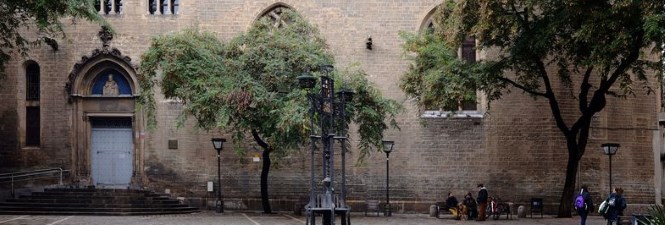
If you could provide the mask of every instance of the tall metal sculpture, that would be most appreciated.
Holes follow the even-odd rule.
[[[345,202],[345,163],[347,119],[346,118],[346,102],[352,100],[353,92],[344,89],[336,93],[338,95],[335,99],[334,84],[334,80],[328,75],[335,68],[331,65],[319,66],[319,70],[324,73],[320,78],[320,91],[318,94],[311,91],[316,85],[317,79],[308,73],[298,77],[299,86],[308,90],[307,95],[311,105],[309,113],[312,127],[310,136],[311,140],[310,181],[310,197],[309,202],[306,206],[307,216],[307,224],[315,225],[316,218],[316,214],[321,214],[323,219],[322,221],[324,225],[335,225],[335,214],[341,215],[342,225],[350,224],[350,209]],[[337,195],[333,186],[335,179],[334,156],[334,143],[335,139],[339,141],[341,145],[341,164],[342,168],[341,175],[341,195]],[[322,160],[322,186],[318,188],[315,179],[314,166],[316,143],[319,139],[323,145]],[[316,119],[316,113],[319,117],[321,133],[317,135],[315,129],[314,123]],[[342,123],[335,124],[336,120]]]

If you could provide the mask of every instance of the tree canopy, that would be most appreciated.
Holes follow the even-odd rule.
[[[264,211],[271,212],[267,199],[267,172],[270,166],[270,153],[280,157],[288,155],[310,141],[310,131],[319,127],[310,126],[309,105],[306,91],[298,88],[297,76],[310,69],[318,76],[323,75],[314,69],[321,65],[334,63],[333,56],[327,51],[325,41],[316,28],[294,11],[286,10],[280,14],[280,22],[276,23],[268,18],[259,19],[247,32],[235,37],[227,43],[222,43],[213,33],[190,29],[176,33],[155,37],[148,51],[143,54],[140,68],[141,102],[147,115],[149,125],[154,126],[156,122],[154,87],[160,86],[164,97],[181,100],[184,107],[180,122],[193,117],[198,127],[208,130],[219,130],[231,134],[238,151],[244,150],[240,146],[250,134],[256,143],[263,148],[262,195],[264,202]],[[344,70],[337,70],[330,74],[335,80],[335,86],[338,90],[344,85],[356,93],[353,101],[347,108],[348,121],[337,121],[338,124],[345,124],[351,121],[357,123],[361,156],[368,154],[373,147],[380,150],[383,131],[391,126],[396,127],[395,117],[402,107],[396,101],[383,98],[379,90],[372,86],[364,72],[355,66]]]
[[[635,88],[640,87],[651,93],[660,80],[663,71],[662,53],[665,24],[663,2],[646,0],[612,0],[598,1],[552,0],[533,1],[529,0],[447,0],[437,8],[433,31],[420,34],[405,34],[406,41],[404,48],[412,57],[413,64],[401,78],[400,85],[407,95],[415,99],[420,108],[447,108],[461,100],[469,100],[467,93],[472,86],[485,93],[488,102],[500,99],[504,93],[517,89],[535,98],[543,98],[548,102],[557,127],[566,138],[569,159],[566,172],[566,178],[560,203],[559,216],[571,217],[570,203],[573,197],[578,163],[583,155],[588,140],[591,118],[606,106],[606,95],[622,97],[635,94]],[[461,41],[468,37],[475,37],[478,49],[492,54],[474,64],[466,63],[456,57]],[[559,105],[562,97],[553,86],[553,81],[561,81],[567,89],[576,94],[577,107],[576,111],[565,111]],[[562,114],[578,116],[573,123],[568,125]],[[609,90],[614,86],[618,86],[618,91]]]
[[[80,18],[106,25],[104,20],[100,17],[94,7],[93,0],[4,0],[0,2],[0,78],[4,77],[6,64],[10,59],[12,54],[16,52],[24,56],[28,53],[30,47],[37,45],[45,41],[50,45],[57,45],[52,38],[65,37],[60,19],[67,16],[73,19]],[[39,34],[36,39],[21,33],[32,29],[36,29],[35,31]]]

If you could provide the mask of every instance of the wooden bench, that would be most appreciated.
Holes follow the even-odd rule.
[[[314,206],[306,205],[305,208],[311,210],[312,214],[316,213],[322,215],[322,219],[331,219],[332,215],[339,215],[341,218],[342,225],[351,225],[350,216],[351,208],[344,204],[340,199],[338,195],[333,195],[331,199],[326,199],[326,194],[317,194],[315,204]],[[308,221],[308,225],[315,225],[315,215],[308,215],[310,221]],[[331,203],[333,207],[328,207]]]

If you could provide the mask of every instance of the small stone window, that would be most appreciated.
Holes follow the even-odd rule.
[[[95,2],[95,9],[97,9],[99,14],[105,15],[122,14],[123,10],[123,1],[121,0],[94,0]]]
[[[179,10],[180,0],[148,0],[148,14],[151,15],[175,15],[179,14]]]

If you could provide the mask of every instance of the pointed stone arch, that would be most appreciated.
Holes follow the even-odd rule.
[[[118,72],[116,73],[122,76],[122,79],[126,80],[131,91],[128,95],[131,96],[138,96],[138,81],[136,75],[136,66],[132,64],[131,59],[127,56],[123,56],[119,49],[113,48],[112,49],[104,48],[102,49],[94,49],[91,54],[86,56],[83,56],[80,61],[75,64],[71,72],[70,72],[66,86],[66,91],[69,97],[69,102],[72,103],[74,98],[81,97],[88,97],[93,95],[92,91],[92,87],[95,81],[99,78],[100,74],[106,70],[111,69]]]
[[[427,13],[419,26],[418,25],[417,31],[420,32],[424,32],[425,30],[433,28],[434,24],[434,15],[440,6],[440,5],[433,8]]]

